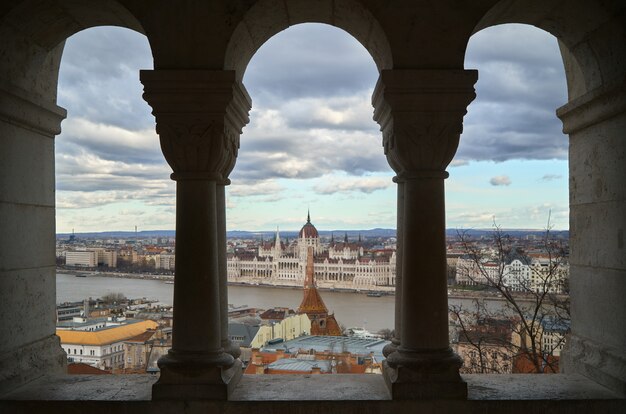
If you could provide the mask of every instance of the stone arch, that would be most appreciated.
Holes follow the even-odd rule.
[[[624,347],[626,335],[622,327],[626,318],[621,296],[616,289],[606,287],[624,273],[623,244],[624,210],[624,147],[623,132],[626,118],[624,93],[626,62],[626,11],[624,3],[592,1],[563,2],[552,0],[539,3],[514,0],[502,0],[486,13],[475,27],[474,32],[502,23],[520,23],[529,24],[549,32],[558,39],[567,79],[568,103],[556,111],[563,124],[563,132],[569,136],[570,274],[569,278],[572,322],[571,329],[561,360],[563,373],[579,373],[624,395],[625,373]],[[598,327],[598,320],[608,321]]]
[[[116,0],[90,0],[69,2],[60,0],[25,0],[0,2],[0,135],[3,139],[0,154],[0,201],[3,231],[16,236],[9,245],[3,244],[4,253],[0,270],[1,293],[0,312],[8,315],[4,336],[11,339],[0,344],[3,370],[0,380],[0,393],[45,375],[64,372],[66,357],[55,334],[55,271],[54,252],[55,218],[55,178],[54,137],[59,134],[66,111],[56,105],[58,75],[65,39],[86,28],[108,25],[123,27],[143,33],[143,29],[136,18]],[[32,246],[31,257],[27,256],[25,246]]]
[[[379,71],[392,68],[392,58],[391,49],[385,33],[377,20],[361,3],[354,0],[319,0],[315,6],[309,0],[298,0],[289,2],[270,0],[259,0],[245,15],[234,31],[227,46],[224,63],[224,69],[236,71],[239,80],[243,79],[246,68],[251,58],[262,45],[274,35],[290,26],[302,23],[324,23],[343,29],[359,41],[369,52],[376,64]]]
[[[0,78],[10,79],[15,86],[32,94],[34,98],[40,98],[53,104],[56,100],[56,90],[59,66],[65,40],[77,32],[96,26],[119,26],[145,34],[142,26],[133,14],[116,0],[88,0],[70,3],[53,0],[40,1],[28,0],[19,3],[0,14],[0,36],[3,40],[0,46]]]
[[[486,12],[475,27],[473,33],[491,26],[508,23],[528,24],[549,32],[558,39],[567,79],[568,95],[570,101],[615,79],[621,78],[626,58],[626,25],[622,16],[596,2],[584,2],[563,3],[556,0],[551,0],[534,4],[531,8],[526,2],[515,0],[501,0]]]

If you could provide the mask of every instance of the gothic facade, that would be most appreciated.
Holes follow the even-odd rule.
[[[377,251],[365,251],[361,243],[350,243],[346,235],[343,242],[335,242],[334,237],[328,245],[321,242],[318,231],[312,223],[308,214],[307,221],[300,231],[297,239],[291,244],[282,243],[278,230],[273,243],[260,243],[256,255],[232,253],[228,255],[228,282],[293,286],[301,286],[306,276],[307,249],[312,247],[314,254],[314,274],[319,287],[335,289],[376,290],[392,290],[395,286],[396,254],[393,250]]]

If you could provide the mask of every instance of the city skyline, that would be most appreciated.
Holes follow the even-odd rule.
[[[252,59],[243,80],[253,100],[250,124],[244,128],[239,158],[227,190],[228,230],[265,231],[279,226],[287,231],[301,226],[306,208],[311,208],[313,221],[321,229],[346,229],[395,228],[396,192],[391,179],[394,174],[384,158],[378,125],[371,119],[370,95],[379,74],[366,50],[347,33],[324,24],[297,25],[271,38]],[[566,101],[565,79],[555,38],[544,32],[519,25],[508,25],[485,30],[471,38],[465,67],[480,69],[476,100],[469,107],[458,152],[450,167],[446,187],[448,228],[489,228],[495,219],[504,228],[542,229],[546,225],[549,212],[555,229],[568,229],[567,139],[553,110]],[[174,229],[175,207],[175,183],[169,180],[170,171],[161,154],[149,106],[141,99],[142,87],[138,80],[138,69],[150,69],[152,65],[148,44],[143,36],[121,28],[96,28],[69,38],[60,71],[59,104],[68,109],[68,118],[63,124],[63,132],[57,139],[57,233],[134,229],[135,224],[142,230]]]

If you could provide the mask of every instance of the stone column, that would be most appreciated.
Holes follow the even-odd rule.
[[[383,348],[383,353],[386,358],[392,353],[395,352],[400,344],[401,327],[402,281],[402,259],[403,255],[402,251],[404,243],[403,239],[404,235],[403,227],[404,205],[404,182],[393,178],[397,185],[397,233],[396,256],[396,268],[395,289],[394,336],[389,344]]]
[[[571,331],[560,359],[561,372],[568,374],[582,374],[613,390],[622,398],[626,397],[626,311],[623,298],[626,293],[626,168],[626,75],[617,79],[605,80],[603,85],[576,98],[556,111],[563,124],[563,132],[569,135],[570,248],[569,267],[569,284],[571,304]]]
[[[226,216],[225,187],[230,184],[230,180],[226,179],[218,183],[217,188],[217,208],[218,230],[218,253],[219,275],[220,308],[221,322],[221,344],[225,351],[236,359],[240,358],[241,352],[240,347],[229,339],[228,334],[228,292],[227,279],[228,275],[226,246],[227,242],[226,231]],[[224,171],[224,176],[228,176],[232,168],[229,168],[228,171]]]
[[[176,269],[174,291],[173,349],[158,361],[161,372],[159,380],[153,387],[153,399],[226,399],[241,375],[241,362],[223,350],[223,308],[221,300],[220,251],[225,238],[224,211],[223,185],[225,172],[230,172],[237,156],[241,130],[248,121],[250,99],[241,84],[237,82],[233,71],[183,70],[141,71],[141,80],[144,85],[144,99],[152,106],[163,153],[173,172],[171,178],[177,182],[176,239]]]
[[[398,289],[402,291],[399,301],[400,328],[399,345],[388,357],[384,364],[384,377],[394,399],[420,399],[439,398],[462,399],[467,397],[467,387],[458,373],[463,361],[449,347],[446,261],[444,180],[448,175],[445,169],[454,156],[462,129],[462,122],[467,106],[475,96],[473,86],[477,79],[477,71],[451,70],[384,70],[381,74],[373,95],[374,117],[381,127],[385,152],[389,163],[397,174],[396,181],[400,184],[404,201],[398,204],[399,232],[402,236],[401,250],[397,252],[397,259],[401,264],[401,278]]]
[[[0,87],[0,312],[2,316],[0,340],[0,395],[43,376],[63,374],[67,369],[67,358],[55,333],[56,289],[55,238],[55,176],[54,139],[61,131],[61,123],[66,115],[66,111],[52,102],[13,86],[3,78]]]

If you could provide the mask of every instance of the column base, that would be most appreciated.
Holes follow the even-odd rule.
[[[42,339],[22,346],[9,352],[0,355],[0,395],[13,390],[35,379],[48,375],[62,375],[67,373],[67,356],[61,347],[59,337],[55,335],[50,335]]]
[[[224,352],[231,355],[235,359],[239,359],[241,355],[241,351],[240,347],[230,340],[226,340],[222,342],[222,346],[224,350]]]
[[[622,351],[607,346],[590,340],[581,338],[572,333],[567,340],[564,348],[561,354],[560,365],[560,370],[562,373],[569,374],[577,373],[587,377],[611,389],[623,398],[626,397],[626,357]]]
[[[385,382],[393,400],[447,399],[467,399],[467,385],[462,379],[459,373],[462,362],[460,358],[449,349],[444,351],[426,352],[407,351],[401,348],[392,354],[383,363],[383,374]]]
[[[400,342],[397,338],[392,338],[390,343],[385,346],[382,351],[383,354],[387,359],[392,353],[397,351],[399,346],[400,346]]]
[[[227,400],[233,389],[237,385],[243,374],[242,364],[240,360],[234,360],[230,354],[222,354],[221,359],[225,362],[220,365],[215,364],[214,358],[206,359],[176,356],[168,355],[160,359],[158,364],[161,370],[160,379],[152,386],[152,400]]]

